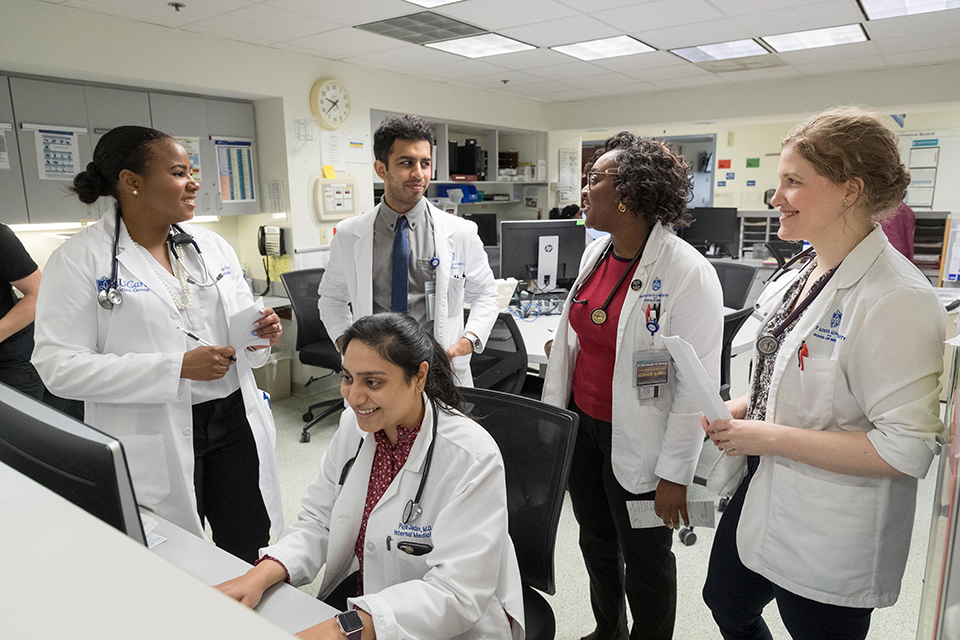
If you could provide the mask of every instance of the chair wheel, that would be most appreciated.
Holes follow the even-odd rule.
[[[696,543],[697,537],[694,531],[690,528],[685,527],[680,530],[678,535],[681,542],[686,546],[691,546]]]
[[[718,506],[718,511],[723,512],[729,504],[730,498],[725,496],[720,499]]]
[[[300,440],[301,443],[309,443],[310,441],[310,433],[305,431],[301,433]]]
[[[305,422],[310,422],[313,418],[313,413],[310,411],[307,412],[302,415],[302,420]]]

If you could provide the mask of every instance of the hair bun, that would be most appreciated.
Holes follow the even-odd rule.
[[[108,182],[106,178],[94,162],[89,162],[84,171],[76,175],[73,182],[73,189],[81,201],[87,204],[93,204],[100,196],[111,195]]]

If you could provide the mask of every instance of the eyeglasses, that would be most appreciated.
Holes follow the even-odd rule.
[[[619,173],[616,171],[588,171],[586,174],[586,178],[587,180],[586,185],[588,190],[596,185],[600,179],[598,176],[609,175],[616,175]]]

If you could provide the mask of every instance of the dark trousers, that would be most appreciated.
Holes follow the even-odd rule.
[[[631,527],[625,502],[629,500],[654,500],[655,492],[634,495],[624,489],[614,475],[611,460],[611,423],[595,420],[583,413],[572,399],[569,408],[576,412],[580,419],[568,485],[574,511],[580,529],[579,542],[589,576],[591,602],[596,623],[596,640],[627,638],[627,625],[624,595],[629,604],[634,624],[629,636],[631,640],[672,638],[676,613],[676,561],[671,549],[673,531],[665,527],[635,529]]]
[[[775,598],[785,626],[794,640],[860,640],[866,637],[870,626],[871,608],[854,608],[820,603],[789,592],[744,566],[740,560],[736,542],[736,534],[746,492],[758,462],[755,458],[748,461],[749,472],[730,501],[718,525],[711,554],[703,596],[725,640],[771,640],[772,636],[762,617],[763,608]]]
[[[193,440],[195,460],[194,480],[198,511],[201,522],[209,520],[216,546],[252,564],[258,559],[258,550],[269,543],[270,522],[259,488],[259,461],[254,438],[246,417],[241,391],[237,391],[227,397],[193,405]]]
[[[30,362],[29,363],[29,353],[24,361],[14,361],[0,362],[0,382],[38,400],[43,400],[45,388],[38,373]]]

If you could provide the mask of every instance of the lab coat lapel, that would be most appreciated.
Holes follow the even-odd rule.
[[[648,290],[648,274],[651,273],[661,250],[664,230],[662,224],[655,224],[650,228],[649,238],[636,268],[630,279],[625,281],[622,286],[627,288],[626,294],[619,318],[618,335],[622,335],[628,319],[644,291]],[[634,280],[640,280],[643,286],[635,291],[631,285]]]
[[[379,213],[379,205],[368,215],[362,215],[354,229],[355,236],[354,255],[356,263],[353,268],[356,306],[353,310],[354,319],[373,314],[373,247],[374,225]]]
[[[423,398],[426,406],[423,421],[415,442],[405,463],[395,479],[386,490],[374,510],[382,506],[390,504],[391,500],[398,493],[398,487],[402,482],[407,474],[416,476],[415,482],[407,482],[407,486],[417,487],[423,472],[427,450],[432,439],[433,412],[431,404],[424,393]],[[415,488],[413,493],[408,496],[402,496],[404,506],[406,501],[415,497]],[[397,520],[399,521],[401,512],[397,511]]]
[[[120,221],[121,226],[117,258],[122,267],[128,271],[132,277],[144,283],[152,294],[157,296],[166,305],[177,312],[175,304],[158,276],[132,240],[121,220]],[[110,224],[109,233],[111,245],[114,231],[114,227]],[[115,213],[112,218],[113,222],[118,223]],[[122,279],[122,270],[118,274],[118,279]]]
[[[447,325],[446,319],[451,315],[448,311],[448,300],[447,291],[450,283],[452,264],[457,258],[455,254],[455,244],[453,238],[454,229],[446,223],[445,215],[428,203],[433,226],[435,255],[439,261],[436,270],[436,286],[434,336],[441,345],[445,345],[454,343],[453,336],[445,336]]]
[[[345,571],[351,566],[354,549],[359,533],[376,445],[374,437],[370,434],[364,434],[364,441],[356,460],[347,477],[336,500],[331,514],[330,533],[327,563],[330,573],[336,572],[338,576],[330,575],[332,582],[328,582],[325,574],[324,584],[334,586],[346,576]],[[354,449],[351,449],[348,460]]]

